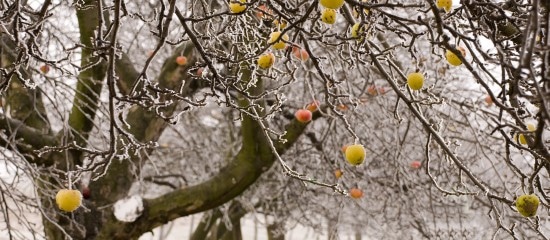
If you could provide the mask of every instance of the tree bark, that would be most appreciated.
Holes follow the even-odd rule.
[[[281,225],[277,223],[272,223],[274,224],[270,224],[267,226],[267,230],[268,240],[284,240],[285,238],[284,232],[282,232],[280,228],[281,226]]]

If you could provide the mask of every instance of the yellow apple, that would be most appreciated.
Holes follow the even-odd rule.
[[[286,28],[287,24],[288,23],[284,20],[280,20],[280,21],[276,19],[276,20],[273,21],[273,23],[275,26],[277,28],[281,30],[285,28]]]
[[[274,49],[279,50],[284,49],[286,45],[285,41],[287,41],[289,40],[289,36],[286,34],[285,34],[281,37],[280,38],[281,32],[279,31],[275,31],[270,34],[270,37],[268,41],[268,44],[273,44],[272,47]],[[279,39],[278,41],[276,40]]]
[[[360,17],[359,13],[357,9],[354,9],[352,13],[355,18],[359,18]],[[365,14],[368,14],[369,13],[369,9],[365,8],[363,10]],[[368,2],[368,0],[362,0],[363,4],[364,3]],[[360,6],[356,6],[359,8],[360,8]]]
[[[449,63],[450,64],[454,66],[458,66],[462,64],[462,62],[458,56],[451,51],[449,50],[447,50],[445,54],[446,58]],[[457,47],[457,51],[458,49],[461,53],[464,58],[466,56],[466,52],[464,48],[460,47]]]
[[[363,40],[363,36],[365,32],[365,25],[361,23],[355,23],[352,27],[350,31],[350,33],[352,38],[356,38],[358,41],[362,41]]]
[[[365,148],[362,145],[358,144],[354,144],[356,145],[351,145],[346,148],[345,153],[345,157],[348,162],[353,165],[359,165],[364,162],[366,154]]]
[[[230,11],[233,13],[240,13],[246,10],[247,6],[246,5],[246,0],[242,0],[238,1],[231,1],[229,5]]]
[[[257,60],[257,63],[259,67],[265,69],[269,68],[273,65],[275,61],[275,57],[273,53],[264,53],[266,54],[262,54]]]
[[[414,73],[410,73],[407,77],[407,83],[409,87],[413,90],[419,90],[422,88],[424,81],[424,77],[422,73],[416,72],[412,72]]]
[[[337,18],[337,14],[336,10],[328,8],[324,8],[321,15],[321,21],[328,24],[333,24],[335,23]]]
[[[60,209],[67,212],[72,212],[78,208],[81,204],[82,199],[82,195],[79,190],[60,189],[56,195],[56,202],[59,208]]]
[[[524,134],[516,134],[515,136],[515,140],[519,142],[520,144],[525,145],[527,144],[527,141]],[[529,123],[527,126],[528,131],[533,132],[537,129],[536,128],[535,125]]]
[[[436,6],[439,8],[444,8],[446,12],[449,12],[451,10],[452,6],[452,0],[437,0],[436,2]]]
[[[522,195],[518,197],[515,204],[518,211],[522,216],[527,217],[531,217],[536,215],[538,207],[540,202],[538,197],[536,195],[532,194],[530,195]]]
[[[343,6],[344,2],[344,0],[320,0],[320,3],[323,7],[333,9],[337,9]]]

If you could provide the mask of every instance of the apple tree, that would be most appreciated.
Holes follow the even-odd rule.
[[[411,238],[549,238],[549,218],[550,154],[548,150],[549,90],[550,2],[543,0],[449,0],[405,1],[357,0],[281,1],[158,0],[122,1],[86,0],[66,1],[7,0],[0,2],[0,140],[2,151],[0,158],[1,219],[0,231],[12,239],[135,239],[157,227],[181,217],[206,212],[190,239],[241,239],[240,219],[248,214],[265,217],[269,239],[283,239],[290,228],[298,224],[326,231],[331,240],[341,235],[367,236],[380,239]],[[55,194],[64,188],[81,190],[84,199],[81,207],[71,213],[63,211]],[[366,156],[349,151],[358,146],[364,147]],[[120,212],[135,203],[134,212]]]

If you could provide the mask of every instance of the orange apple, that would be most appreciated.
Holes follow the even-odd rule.
[[[375,85],[370,85],[367,89],[367,93],[368,93],[373,96],[379,95],[378,94],[378,93],[377,89]]]
[[[295,114],[296,120],[302,123],[306,123],[311,121],[312,119],[312,112],[306,109],[299,109]]]
[[[48,73],[50,69],[49,65],[45,64],[47,65],[43,65],[40,67],[40,71],[44,74],[47,74]]]
[[[345,154],[346,151],[349,145],[345,145],[341,147],[341,151]]]
[[[351,188],[349,192],[349,196],[355,199],[358,199],[363,197],[363,191],[357,188]]]
[[[339,169],[336,169],[334,172],[334,174],[337,180],[338,179],[341,177],[342,177],[343,173],[343,171]]]
[[[176,59],[176,63],[181,66],[185,65],[186,63],[187,65],[187,61],[188,61],[186,57],[184,56],[178,56]]]
[[[493,103],[493,101],[490,95],[488,95],[485,97],[485,101],[488,106],[491,106]]]
[[[320,102],[316,100],[313,101],[307,105],[306,109],[310,111],[311,112],[313,112],[317,111],[320,105]]]
[[[344,111],[349,109],[347,105],[344,104],[340,104],[338,107],[338,109]]]

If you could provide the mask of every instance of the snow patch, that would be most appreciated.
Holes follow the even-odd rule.
[[[117,220],[124,222],[134,222],[143,212],[144,208],[143,199],[139,196],[134,195],[117,201],[114,205],[114,214]]]

